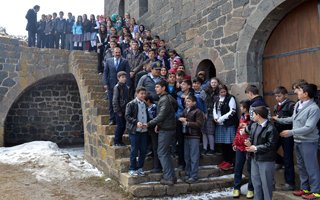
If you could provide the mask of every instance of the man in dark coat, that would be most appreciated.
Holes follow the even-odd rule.
[[[25,17],[26,18],[28,22],[27,23],[26,29],[28,32],[28,47],[35,47],[35,43],[37,30],[37,13],[40,9],[40,6],[38,5],[36,5],[32,8],[34,9],[29,9]]]
[[[104,80],[105,86],[104,86],[108,93],[107,93],[109,101],[109,105],[110,119],[109,125],[114,125],[115,123],[115,116],[112,104],[113,96],[113,89],[115,85],[116,85],[118,81],[117,78],[117,72],[122,71],[126,72],[127,77],[127,81],[126,83],[129,88],[131,86],[130,77],[130,67],[127,60],[122,58],[121,55],[121,51],[119,47],[115,47],[117,48],[114,48],[113,55],[114,57],[107,59],[104,66]]]

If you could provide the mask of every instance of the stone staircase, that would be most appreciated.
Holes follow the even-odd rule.
[[[70,54],[69,60],[72,64],[69,69],[74,75],[77,81],[80,92],[84,123],[85,141],[85,157],[88,161],[96,166],[108,176],[118,180],[123,187],[134,196],[139,197],[156,197],[170,195],[168,196],[197,192],[220,189],[232,186],[233,181],[233,177],[227,176],[223,176],[232,173],[232,171],[221,171],[216,166],[221,160],[221,156],[202,156],[200,160],[199,182],[194,184],[188,184],[182,181],[180,177],[184,177],[184,171],[176,169],[176,175],[178,179],[178,183],[173,186],[165,186],[160,184],[161,173],[152,174],[148,172],[152,167],[152,158],[147,158],[145,162],[144,170],[146,170],[146,176],[142,177],[132,177],[128,175],[130,148],[129,139],[127,134],[123,135],[123,140],[127,146],[123,147],[113,147],[115,126],[109,126],[108,106],[108,101],[105,100],[105,93],[102,81],[102,76],[99,76],[96,71],[96,55],[94,54],[75,51]],[[174,158],[175,166],[177,165],[177,158]]]

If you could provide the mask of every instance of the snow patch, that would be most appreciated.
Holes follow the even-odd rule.
[[[83,148],[78,148],[60,149],[55,143],[47,141],[35,141],[12,147],[0,147],[0,162],[3,163],[13,165],[24,165],[27,171],[29,171],[33,173],[39,181],[62,181],[67,179],[78,178],[80,179],[95,176],[100,176],[104,175],[99,170],[84,160],[83,152],[84,152]]]

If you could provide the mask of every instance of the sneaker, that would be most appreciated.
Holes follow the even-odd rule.
[[[291,185],[287,183],[285,183],[281,188],[282,191],[292,191],[296,188],[295,187],[294,185]]]
[[[239,198],[240,196],[240,190],[236,189],[234,189],[233,192],[233,198]]]
[[[311,200],[316,199],[320,199],[320,193],[312,193],[303,195],[301,196],[305,199]]]
[[[138,175],[137,171],[133,170],[129,170],[128,174],[133,177],[139,176]]]
[[[246,195],[246,198],[249,199],[253,199],[254,195],[254,192],[249,190],[248,191]]]
[[[191,184],[199,182],[197,181],[199,180],[194,178],[190,178],[185,181],[185,182]]]
[[[228,163],[228,161],[226,164],[219,167],[221,169],[226,171],[229,170],[233,168],[233,164],[232,163]]]
[[[312,193],[308,190],[298,190],[296,191],[295,192],[294,190],[293,195],[298,196],[306,195]]]
[[[139,176],[145,176],[145,173],[142,168],[140,168],[136,171],[138,175]]]
[[[227,163],[228,162],[222,161],[221,163],[217,165],[219,168]]]

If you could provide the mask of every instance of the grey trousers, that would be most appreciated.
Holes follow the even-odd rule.
[[[175,138],[175,130],[171,131],[167,131],[161,130],[159,131],[158,140],[158,147],[157,152],[158,150],[158,156],[163,169],[163,178],[166,180],[171,180],[175,179],[175,174],[173,162],[170,149],[170,146]]]
[[[307,190],[309,190],[314,193],[320,193],[320,171],[317,156],[317,142],[303,142],[301,143],[295,143],[296,156],[297,160],[297,164],[299,171],[300,185],[300,189]]]
[[[254,159],[252,159],[251,164],[251,176],[252,182],[254,189],[254,199],[257,200],[271,200],[272,198],[273,186],[273,182],[275,170],[275,162],[269,162],[257,161]]]
[[[186,165],[185,168],[186,176],[188,176],[190,178],[198,179],[198,173],[199,161],[200,153],[199,151],[200,139],[186,139],[185,137],[184,142],[184,157]]]

